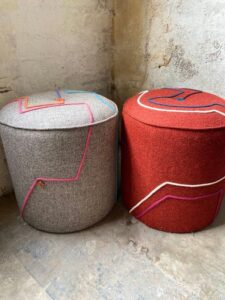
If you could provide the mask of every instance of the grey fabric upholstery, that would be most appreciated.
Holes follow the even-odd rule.
[[[51,129],[64,129],[88,126],[90,124],[88,112],[83,105],[70,105],[74,103],[85,103],[89,105],[94,117],[94,124],[100,123],[115,116],[118,112],[117,107],[112,101],[102,96],[94,93],[74,91],[74,93],[70,93],[65,90],[60,90],[61,97],[65,100],[65,106],[57,106],[34,110],[27,113],[20,113],[19,110],[20,109],[18,101],[13,102],[3,107],[0,112],[0,121],[1,123],[12,127],[24,129],[44,130]],[[57,94],[55,91],[45,92],[46,93],[35,94],[28,97],[28,108],[31,108],[37,105],[42,105],[49,104],[54,105],[56,104]],[[22,102],[22,111],[26,111],[24,98],[20,98]]]
[[[79,99],[79,94],[71,95],[68,101],[87,102],[90,106],[93,114],[95,125],[93,125],[87,152],[79,179],[71,182],[44,182],[44,186],[36,185],[24,210],[23,217],[31,225],[41,230],[52,232],[70,232],[83,229],[92,225],[105,217],[112,207],[116,198],[117,122],[117,108],[114,103],[104,98],[114,109],[94,99],[92,94],[85,93],[80,95],[84,98]],[[58,107],[37,110],[15,117],[15,103],[6,105],[1,112],[0,118],[2,139],[19,207],[21,207],[25,197],[34,179],[38,177],[57,178],[69,178],[75,176],[79,169],[90,128],[86,124],[88,120],[81,110],[78,114],[75,110],[68,111],[68,107],[60,106],[61,113],[55,117],[55,111],[59,109]],[[36,98],[32,105],[41,103]],[[52,93],[46,93],[46,99]],[[30,117],[34,113],[34,120]]]

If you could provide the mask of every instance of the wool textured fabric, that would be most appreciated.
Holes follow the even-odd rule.
[[[80,230],[90,226],[99,221],[106,216],[114,204],[116,197],[117,124],[118,118],[118,111],[116,106],[112,101],[91,92],[65,91],[50,92],[28,97],[28,106],[24,97],[4,106],[0,113],[1,133],[2,140],[19,207],[25,221],[38,229],[51,232],[70,232]]]
[[[59,91],[54,92],[54,91],[36,94],[28,97],[22,97],[11,102],[11,104],[3,107],[0,114],[0,119],[1,123],[12,127],[24,129],[44,130],[55,129],[65,129],[89,126],[90,124],[89,115],[85,107],[85,103],[89,105],[94,118],[92,125],[100,123],[113,117],[117,111],[115,104],[110,100],[95,93],[89,93],[84,91],[68,90],[61,90],[58,96]],[[41,105],[43,109],[39,109]]]
[[[130,213],[147,225],[153,228],[165,231],[182,233],[197,231],[211,224],[218,213],[224,195],[225,183],[225,101],[214,95],[190,89],[170,89],[169,88],[142,92],[126,101],[122,114],[122,184],[123,200]]]

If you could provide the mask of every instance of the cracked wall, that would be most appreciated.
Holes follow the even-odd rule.
[[[115,54],[114,58],[115,64],[115,94],[121,96],[122,101],[128,97],[142,90],[160,87],[190,87],[213,92],[225,98],[225,87],[224,83],[225,71],[225,50],[224,33],[225,21],[224,17],[225,13],[225,4],[224,0],[191,0],[187,1],[183,0],[122,0],[124,1],[115,0],[116,4],[115,31]]]

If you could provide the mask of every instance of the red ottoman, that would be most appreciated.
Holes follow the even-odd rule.
[[[200,230],[213,222],[219,211],[224,194],[225,186],[225,100],[211,94],[191,89],[164,88],[156,90],[142,92],[128,100],[123,107],[122,150],[122,178],[123,200],[130,213],[150,227],[165,231],[185,233]]]

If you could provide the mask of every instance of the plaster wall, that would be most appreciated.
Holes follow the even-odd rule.
[[[36,0],[29,1],[24,0],[0,0],[0,103],[4,103],[6,100],[36,92],[62,87],[73,89],[95,90],[109,97],[111,89],[112,47],[112,24],[113,8],[111,0]],[[0,145],[0,195],[11,190],[11,185],[2,149]]]
[[[94,90],[107,96],[114,98],[121,108],[126,98],[142,90],[160,87],[189,87],[209,91],[225,97],[225,42],[224,38],[225,18],[225,4],[224,0],[79,0],[0,0],[0,102],[31,93],[61,87]],[[11,186],[3,153],[0,145],[0,195],[10,190]]]
[[[115,64],[115,90],[122,100],[142,90],[160,87],[190,87],[215,93],[225,98],[225,87],[224,83],[225,71],[225,42],[224,38],[225,20],[225,0],[150,0],[116,0],[115,35],[115,54],[114,58]]]

